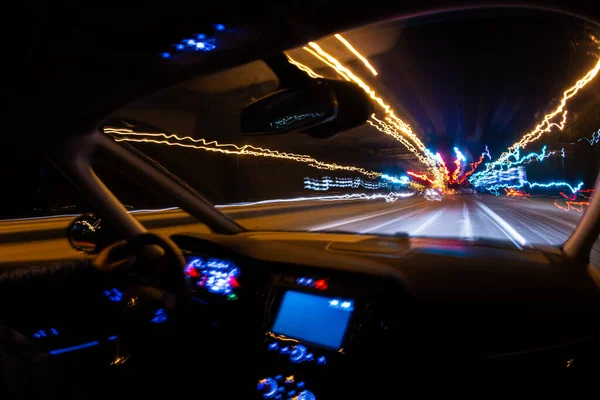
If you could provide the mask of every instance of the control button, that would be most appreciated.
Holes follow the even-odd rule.
[[[285,378],[285,383],[286,385],[290,385],[294,383],[295,382],[295,378],[294,375],[292,375]]]
[[[314,359],[314,355],[311,353],[310,353],[306,355],[305,360],[306,361],[313,361]]]
[[[326,360],[325,356],[319,356],[317,360],[317,364],[321,365],[325,365],[326,364]]]
[[[299,390],[301,390],[305,388],[305,382],[302,381],[297,383],[296,388]]]
[[[301,345],[297,345],[295,346],[294,346],[290,353],[290,361],[295,363],[300,362],[303,360],[306,354],[307,350],[305,346]]]
[[[274,343],[269,344],[268,349],[272,351],[275,351],[279,349],[279,346],[277,342],[272,342]]]
[[[270,378],[261,379],[257,386],[257,390],[261,393],[264,398],[270,398],[274,397],[278,390],[278,384],[274,379],[269,377]]]
[[[292,397],[296,395],[296,391],[295,390],[291,390],[286,394],[290,397]]]
[[[282,375],[277,375],[273,378],[278,382],[281,382],[283,378]]]
[[[294,399],[299,400],[316,400],[316,399],[315,395],[311,392],[307,390],[303,391]]]
[[[277,394],[274,398],[274,400],[282,400],[283,398],[281,394]]]
[[[286,347],[281,348],[280,351],[281,354],[288,354],[290,350],[289,351],[289,347],[286,346]]]

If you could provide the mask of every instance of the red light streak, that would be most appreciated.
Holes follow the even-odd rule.
[[[584,206],[588,205],[588,207],[590,203],[586,201],[577,202],[573,201],[565,201],[566,207],[561,206],[558,202],[558,201],[554,200],[554,205],[558,208],[566,212],[569,212],[570,210],[574,210],[580,213],[584,211]]]
[[[432,184],[433,182],[434,181],[425,174],[418,174],[414,172],[410,171],[406,171],[407,174],[414,177],[430,183]]]
[[[507,196],[510,197],[530,197],[530,194],[527,193],[520,190],[517,190],[513,188],[504,188],[505,191]]]
[[[467,178],[475,172],[475,171],[483,161],[485,156],[486,155],[482,154],[477,162],[470,163],[471,169],[460,177],[457,182],[460,184],[464,183]]]

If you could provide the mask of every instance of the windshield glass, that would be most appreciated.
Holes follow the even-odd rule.
[[[116,114],[129,122],[107,126],[104,130],[122,144],[135,147],[178,176],[247,229],[319,231],[342,231],[369,234],[451,237],[469,240],[493,239],[510,242],[521,249],[532,244],[561,244],[568,238],[588,205],[600,164],[600,60],[600,37],[597,27],[577,18],[540,11],[487,9],[399,20],[365,26],[285,51],[288,63],[314,79],[326,78],[351,81],[367,92],[373,100],[373,113],[364,125],[323,140],[301,132],[268,136],[243,136],[240,131],[240,113],[243,106],[280,88],[283,82],[263,60],[184,83],[124,108]],[[161,208],[172,204],[143,200],[133,192],[119,197],[133,208]]]

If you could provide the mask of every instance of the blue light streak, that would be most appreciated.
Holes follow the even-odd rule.
[[[90,342],[79,345],[63,348],[52,350],[48,352],[51,355],[57,355],[88,348],[93,347],[99,345],[99,341],[92,341],[94,342]]]
[[[506,188],[520,189],[526,186],[530,188],[539,187],[544,189],[558,187],[567,187],[572,193],[576,193],[583,187],[583,182],[579,183],[574,187],[568,183],[564,182],[553,182],[545,183],[531,182],[523,180],[518,184],[496,184],[485,188],[497,195],[499,191],[499,189]]]
[[[600,129],[592,135],[591,139],[589,139],[585,137],[578,140],[578,142],[585,140],[591,145],[593,145],[600,142]]]

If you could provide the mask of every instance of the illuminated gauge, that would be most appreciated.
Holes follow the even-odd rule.
[[[240,271],[238,267],[230,261],[219,259],[213,259],[193,258],[188,261],[185,268],[185,275],[192,283],[195,289],[202,290],[215,294],[232,297],[235,296],[235,289],[240,287],[239,281]]]

